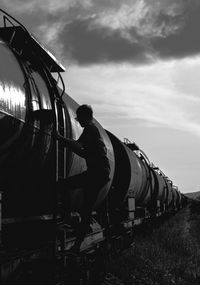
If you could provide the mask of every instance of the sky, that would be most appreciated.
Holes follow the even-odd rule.
[[[200,81],[200,38],[199,34],[200,18],[200,0],[194,0],[42,0],[0,0],[0,8],[5,10],[22,23],[42,43],[47,47],[66,68],[63,78],[65,83],[67,93],[80,104],[90,104],[94,110],[95,117],[105,129],[110,131],[123,141],[125,137],[136,143],[146,154],[153,163],[157,166],[169,177],[182,193],[200,191],[200,153],[199,149],[200,141],[200,97],[199,93]]]

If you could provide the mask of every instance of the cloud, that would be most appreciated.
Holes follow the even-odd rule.
[[[92,4],[92,0],[64,0],[66,1],[60,0],[42,0],[44,1],[36,0],[15,0],[14,2],[11,0],[1,0],[2,3],[5,7],[13,12],[18,13],[26,13],[31,14],[35,12],[37,13],[39,10],[40,14],[42,11],[46,13],[55,14],[59,12],[65,12],[71,8],[79,6],[83,8],[87,8],[91,6]]]
[[[41,41],[55,51],[56,55],[62,56],[68,62],[75,62],[81,65],[115,62],[117,63],[128,62],[136,64],[148,64],[160,59],[169,59],[189,57],[194,55],[198,55],[200,50],[200,40],[197,35],[200,22],[199,14],[200,12],[200,3],[195,0],[186,1],[178,0],[174,1],[170,0],[160,1],[162,0],[129,0],[117,1],[110,0],[106,1],[88,0],[71,0],[63,1],[43,0],[45,1],[34,0],[30,1],[18,0],[14,2],[10,0],[1,0],[2,4],[2,8],[6,8],[17,17],[37,35]]]
[[[176,80],[175,74],[173,73],[174,67],[178,63],[172,62],[168,63],[161,62],[147,67],[134,68],[132,65],[126,65],[119,67],[111,65],[104,67],[97,66],[80,68],[71,68],[68,74],[66,74],[68,82],[71,82],[67,92],[72,95],[78,103],[85,103],[90,102],[94,107],[97,113],[99,120],[103,120],[107,124],[116,126],[116,121],[120,123],[120,127],[127,126],[127,124],[132,124],[135,120],[143,122],[144,124],[152,127],[157,126],[183,131],[194,135],[200,137],[200,120],[198,114],[200,106],[200,99],[192,94],[184,93],[181,89],[181,93],[175,86],[173,80]],[[186,66],[190,64],[187,60],[183,60],[182,64]],[[181,72],[178,68],[176,72]]]
[[[145,62],[150,60],[150,58],[146,51],[146,48],[138,41],[137,43],[133,44],[128,40],[126,38],[122,38],[120,32],[117,30],[111,32],[109,28],[105,27],[99,27],[92,28],[93,26],[95,16],[89,18],[83,19],[78,19],[68,24],[59,36],[62,37],[64,46],[65,47],[64,52],[67,51],[67,55],[70,52],[72,59],[73,59],[80,64],[104,63],[111,62],[134,61],[135,63],[140,62]]]
[[[142,64],[151,62],[156,59],[159,52],[152,47],[151,40],[156,38],[168,36],[177,32],[180,27],[180,25],[174,21],[170,21],[170,17],[176,17],[180,12],[175,5],[166,10],[165,22],[160,21],[158,24],[158,19],[160,16],[160,6],[156,4],[152,6],[147,5],[144,0],[140,0],[127,4],[122,4],[116,8],[113,7],[109,9],[101,11],[97,13],[88,15],[84,17],[80,15],[69,23],[68,22],[59,37],[63,39],[64,54],[67,49],[67,56],[71,55],[71,59],[73,59],[80,64],[87,64],[113,62],[132,62],[136,64]]]
[[[147,64],[162,58],[165,59],[182,58],[191,56],[199,53],[200,41],[196,36],[196,30],[200,23],[199,17],[200,5],[196,4],[195,8],[191,5],[183,5],[184,2],[180,1],[170,3],[164,6],[159,2],[154,1],[149,4],[143,0],[139,0],[113,7],[106,10],[102,10],[91,13],[83,17],[81,14],[65,26],[59,37],[62,41],[63,45],[63,56],[68,56],[80,64],[91,64],[111,62],[131,62],[137,64]]]
[[[177,5],[170,6],[164,12],[161,12],[161,8],[158,2],[152,6],[147,4],[144,0],[139,0],[141,1],[132,2],[132,4],[122,4],[118,10],[106,11],[99,16],[94,22],[98,25],[105,27],[108,27],[113,30],[117,30],[121,31],[121,35],[126,38],[135,43],[134,35],[136,34],[132,34],[132,29],[136,30],[138,35],[144,38],[164,37],[170,34],[174,34],[179,28],[179,23],[174,24],[176,23],[171,19],[178,16],[179,14],[178,10],[175,12]],[[161,17],[162,13],[166,20],[162,20]]]
[[[157,38],[152,41],[152,45],[155,50],[159,51],[160,56],[164,58],[182,58],[197,55],[200,53],[200,40],[198,36],[198,28],[200,24],[200,20],[199,16],[200,10],[200,3],[191,0],[191,5],[187,5],[182,15],[182,19],[184,20],[184,24],[178,33],[168,35],[167,37]]]
[[[61,22],[55,22],[49,26],[49,24],[44,24],[38,27],[37,32],[41,39],[42,37],[43,42],[48,43],[48,46],[53,55],[54,53],[58,59],[62,58],[63,49],[64,47],[61,41],[59,41],[58,36],[59,38],[59,33],[62,31],[63,27],[64,24]]]

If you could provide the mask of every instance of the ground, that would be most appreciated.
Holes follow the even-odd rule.
[[[142,233],[135,235],[133,246],[129,249],[125,250],[122,254],[107,262],[105,276],[102,285],[186,285],[200,285],[200,202],[195,201],[166,220],[160,225],[153,229],[154,228],[148,226],[144,227]]]

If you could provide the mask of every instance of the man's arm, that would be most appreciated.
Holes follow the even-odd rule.
[[[67,138],[65,138],[62,136],[58,134],[57,134],[56,138],[60,141],[65,145],[71,149],[69,150],[71,150],[75,153],[84,158],[85,158],[85,153],[83,145],[79,142],[75,140]]]

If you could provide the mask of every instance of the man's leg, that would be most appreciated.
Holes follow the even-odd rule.
[[[85,178],[85,172],[82,173],[77,175],[75,175],[70,177],[66,179],[63,179],[59,180],[57,184],[61,202],[62,202],[61,213],[62,218],[67,222],[70,222],[71,213],[72,209],[71,206],[71,202],[70,191],[73,191],[73,189],[83,187]]]
[[[81,222],[78,229],[77,228],[76,239],[75,243],[73,246],[71,250],[75,252],[79,252],[81,244],[83,241],[87,232],[88,232],[91,220],[91,216],[94,204],[96,200],[98,194],[101,188],[99,185],[98,181],[94,182],[95,181],[94,177],[88,177],[84,188],[84,199],[83,208],[82,208],[80,213],[81,217]]]

